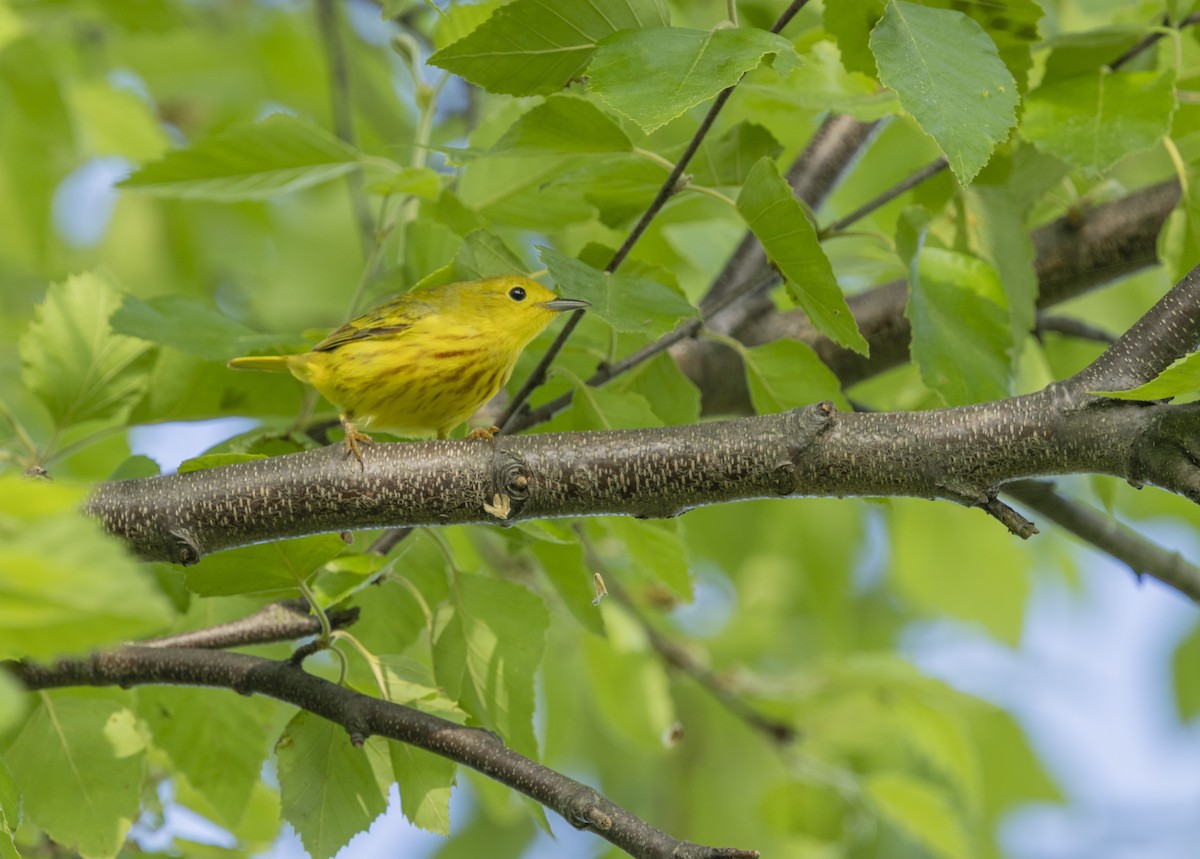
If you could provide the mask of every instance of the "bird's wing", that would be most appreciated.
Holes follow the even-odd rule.
[[[354,341],[392,337],[412,327],[414,323],[433,313],[433,308],[423,302],[406,301],[405,297],[401,297],[345,324],[334,331],[313,347],[312,351],[331,351],[341,346]]]

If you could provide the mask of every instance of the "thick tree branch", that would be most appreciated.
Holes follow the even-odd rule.
[[[30,691],[73,686],[122,686],[165,684],[225,688],[244,695],[261,694],[294,705],[343,726],[356,746],[375,735],[414,745],[471,768],[534,799],[559,814],[576,827],[591,831],[630,854],[641,859],[711,859],[759,856],[756,851],[709,847],[679,840],[651,826],[587,786],[508,749],[498,737],[489,731],[458,725],[408,707],[376,699],[311,675],[290,664],[237,653],[179,648],[125,647],[86,659],[66,660],[47,666],[28,663],[7,663]]]
[[[507,437],[491,443],[470,440],[376,445],[367,453],[361,470],[334,447],[185,474],[108,483],[100,486],[85,508],[144,558],[189,564],[210,552],[259,541],[348,529],[492,522],[496,496],[509,497],[509,519],[596,515],[672,516],[696,506],[751,498],[797,496],[911,496],[948,499],[989,509],[999,484],[1018,478],[1073,473],[1105,473],[1200,498],[1200,407],[1101,400],[1063,382],[1035,395],[960,408],[913,413],[837,414],[828,403],[783,414],[679,427]]]
[[[1111,516],[1058,494],[1050,481],[1015,481],[1004,487],[1004,493],[1022,505],[1127,565],[1138,576],[1149,575],[1176,589],[1196,602],[1200,602],[1200,568],[1184,559],[1179,553],[1162,548]]]

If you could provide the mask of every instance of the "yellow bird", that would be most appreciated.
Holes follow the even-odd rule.
[[[287,372],[313,387],[340,410],[347,452],[362,462],[360,443],[371,439],[357,428],[359,423],[402,433],[422,434],[434,431],[442,439],[495,395],[508,380],[520,353],[560,312],[590,307],[587,301],[560,298],[539,283],[521,276],[501,276],[413,290],[343,325],[307,352],[282,356],[252,356],[236,358],[228,363],[231,368]]]

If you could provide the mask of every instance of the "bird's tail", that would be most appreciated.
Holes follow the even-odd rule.
[[[289,356],[247,356],[235,358],[227,363],[228,367],[236,369],[253,370],[273,372],[289,372]]]

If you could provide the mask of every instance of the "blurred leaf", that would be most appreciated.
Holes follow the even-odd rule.
[[[36,697],[37,703],[6,753],[6,762],[21,791],[23,815],[65,849],[87,858],[116,857],[138,813],[143,774],[144,743],[132,713],[112,700],[75,693],[44,692]]]
[[[74,509],[81,498],[80,491],[56,484],[10,476],[0,478],[0,657],[45,659],[78,654],[159,631],[174,617],[170,605],[145,570],[138,565],[119,541],[104,533],[97,522]]]
[[[364,184],[366,190],[376,194],[412,195],[426,200],[437,200],[442,190],[442,180],[437,172],[427,167],[414,167],[408,166],[370,181]]]
[[[987,162],[994,148],[1008,137],[1010,129],[1016,125],[1016,108],[1019,98],[1016,82],[1001,59],[994,43],[980,25],[959,11],[928,8],[899,0],[891,0],[869,43],[878,63],[880,80],[897,93],[901,103],[944,153],[960,183],[967,185]]]
[[[627,152],[634,150],[630,138],[618,124],[592,103],[584,99],[563,95],[554,95],[521,116],[490,149],[492,153],[539,155],[548,151],[582,153]]]
[[[859,332],[813,226],[773,161],[764,157],[751,170],[737,200],[738,209],[786,280],[789,293],[805,312],[815,327],[841,345],[865,356],[868,352],[867,342]]]
[[[905,313],[912,325],[911,355],[920,367],[922,380],[950,406],[1001,399],[1010,393],[1010,353],[1012,337],[1006,298],[996,270],[980,259],[951,251],[927,246],[921,249],[910,268],[910,293]]]
[[[1030,593],[1030,560],[1011,536],[978,511],[943,502],[931,502],[912,499],[893,499],[889,506],[892,545],[891,572],[897,590],[924,613],[978,623],[995,639],[1014,648],[1019,643]],[[948,564],[946,558],[973,558],[968,565]]]
[[[1104,171],[1129,154],[1154,146],[1169,130],[1176,103],[1174,72],[1111,72],[1103,68],[1092,74],[1041,85],[1027,96],[1020,134],[1040,149],[1092,174]]]
[[[1180,643],[1173,654],[1172,668],[1175,703],[1180,719],[1185,722],[1192,721],[1200,710],[1200,626],[1196,626]]]
[[[329,181],[356,169],[358,154],[354,149],[318,126],[292,116],[276,114],[256,123],[240,123],[144,166],[118,186],[161,196],[223,202],[262,200]]]
[[[756,414],[775,414],[829,399],[844,409],[848,407],[838,379],[809,346],[797,340],[781,339],[763,345],[741,350],[747,382]]]
[[[499,9],[466,36],[436,52],[429,59],[430,64],[459,75],[491,92],[518,95],[547,94],[560,89],[580,75],[591,59],[599,40],[621,29],[667,25],[666,11],[657,0],[616,0],[600,7],[588,0],[560,0],[550,12],[542,0],[515,0]]]
[[[944,859],[967,859],[974,855],[966,833],[960,820],[961,812],[954,807],[946,791],[930,782],[897,772],[885,772],[867,777],[866,793],[887,820],[918,843],[932,855]]]
[[[205,556],[196,565],[186,568],[187,589],[202,596],[232,595],[295,589],[298,582],[310,573],[345,550],[346,544],[339,535],[325,534],[253,545],[219,552]]]
[[[138,162],[161,157],[169,145],[169,139],[148,101],[127,90],[114,88],[109,83],[81,82],[69,92],[70,98],[83,135],[91,152],[98,155],[119,155]]]
[[[499,0],[481,0],[481,2],[466,4],[448,4],[438,17],[432,28],[434,50],[440,50],[466,36],[487,20],[500,5]]]
[[[119,290],[102,274],[88,273],[69,277],[65,282],[51,285],[20,342],[22,382],[41,399],[60,428],[93,420],[114,419],[121,422],[145,391],[154,355],[145,341],[113,333],[108,320],[122,300]]]
[[[677,720],[663,659],[651,650],[636,622],[612,601],[606,600],[599,606],[610,634],[607,640],[590,636],[584,639],[584,651],[590,697],[595,703],[599,720],[605,732],[630,744],[641,754],[661,754],[666,750],[664,740]]]
[[[317,859],[330,859],[357,834],[366,830],[386,809],[387,798],[375,777],[366,748],[355,748],[344,727],[302,710],[289,722],[276,747],[283,816],[295,829],[309,855]]]
[[[1018,201],[1004,189],[977,184],[965,192],[964,199],[968,213],[967,225],[974,250],[994,268],[1007,298],[1013,344],[1021,344],[1035,325],[1036,303],[1039,286],[1035,270],[1035,248]]]
[[[585,299],[592,304],[587,313],[599,316],[619,331],[636,331],[655,336],[671,331],[680,321],[697,316],[698,312],[677,289],[645,278],[606,273],[548,247],[538,247],[539,254],[565,297]]]
[[[615,545],[622,547],[623,560],[633,567],[637,575],[648,581],[663,585],[679,599],[689,602],[693,599],[693,585],[687,547],[683,541],[678,520],[646,520],[627,517],[613,517],[604,521],[603,530],[615,540]]]
[[[115,332],[177,349],[209,360],[223,361],[278,344],[279,335],[259,334],[204,304],[180,295],[164,295],[144,300],[127,295],[111,317],[110,322]]]
[[[560,543],[540,538],[544,532],[540,529],[522,528],[525,533],[534,533],[539,539],[529,540],[529,548],[570,613],[587,629],[597,635],[604,635],[602,615],[593,601],[595,597],[594,572],[587,564],[582,549],[577,542]]]
[[[1,672],[0,677],[0,737],[7,737],[11,729],[19,723],[29,707],[32,703],[32,698],[28,695],[24,686],[20,683],[8,672]],[[3,791],[0,787],[0,817],[3,817],[5,807]],[[15,804],[11,810],[14,815],[14,823],[16,809]],[[3,783],[3,774],[0,772],[0,783]]]
[[[654,27],[615,33],[602,39],[588,70],[589,88],[614,110],[632,120],[649,133],[738,82],[745,73],[759,66],[765,55],[774,55],[774,68],[783,76],[800,62],[791,41],[779,35],[754,28],[725,28],[706,31],[671,27]]]

